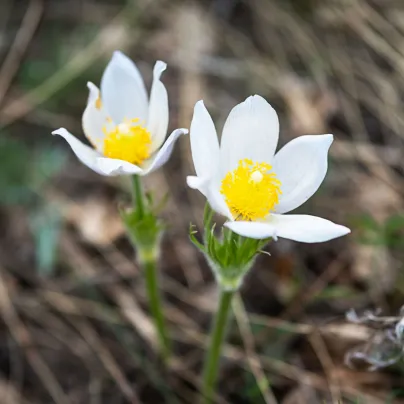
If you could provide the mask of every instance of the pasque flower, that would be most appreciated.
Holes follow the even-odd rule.
[[[194,165],[197,176],[186,177],[188,185],[204,194],[213,209],[229,219],[224,225],[241,236],[258,239],[275,238],[280,237],[302,242],[322,242],[345,235],[351,231],[347,228],[316,216],[296,214],[286,214],[303,204],[317,191],[327,173],[327,154],[334,137],[330,134],[301,136],[291,141],[275,154],[279,133],[279,121],[275,111],[266,100],[257,95],[248,98],[242,103],[233,108],[224,126],[220,147],[214,124],[202,101],[196,103],[190,131],[191,148]]]
[[[82,123],[84,133],[94,148],[87,146],[62,127],[52,133],[62,136],[68,143],[80,161],[99,174],[108,176],[125,175],[145,175],[162,166],[170,156],[175,142],[179,136],[188,132],[186,129],[177,129],[165,141],[169,119],[168,98],[164,84],[160,81],[160,77],[167,65],[161,61],[156,62],[153,73],[153,82],[149,101],[143,80],[135,64],[121,52],[116,51],[105,70],[101,82],[101,91],[92,83],[88,83],[89,95],[87,106],[83,114]]]

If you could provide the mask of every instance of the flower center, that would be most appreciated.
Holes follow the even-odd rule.
[[[236,220],[243,220],[252,221],[265,218],[274,206],[279,203],[279,195],[282,193],[280,188],[281,184],[274,173],[269,172],[272,168],[268,163],[255,163],[249,159],[239,160],[239,165],[235,170],[228,172],[222,181],[220,192],[224,195],[227,204]]]
[[[136,124],[140,119],[134,119],[132,120],[126,120],[113,128],[112,130],[108,130],[107,127],[102,128],[105,134],[103,153],[106,157],[124,160],[137,165],[141,164],[145,160],[150,157],[151,136],[149,132],[145,127]]]

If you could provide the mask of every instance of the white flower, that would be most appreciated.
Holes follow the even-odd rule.
[[[262,97],[255,95],[233,108],[224,126],[220,147],[214,124],[202,101],[196,103],[190,131],[191,150],[195,169],[197,176],[186,177],[188,185],[204,194],[213,209],[230,219],[224,224],[233,231],[243,236],[257,239],[282,237],[302,242],[322,242],[350,233],[349,229],[325,219],[313,216],[296,214],[284,215],[303,204],[317,191],[327,173],[327,152],[333,140],[333,135],[302,136],[291,141],[275,154],[279,132],[279,124],[276,112]]]
[[[82,121],[83,131],[94,148],[85,145],[65,129],[61,128],[51,133],[64,137],[80,161],[99,174],[109,176],[138,174],[145,175],[159,168],[169,159],[175,142],[180,135],[188,133],[187,129],[176,129],[164,143],[167,131],[169,116],[167,91],[160,79],[161,74],[166,68],[166,64],[160,60],[156,62],[153,73],[153,81],[149,102],[143,80],[135,64],[121,52],[116,51],[105,70],[101,82],[101,92],[93,83],[88,83],[89,95],[87,106],[83,114]]]

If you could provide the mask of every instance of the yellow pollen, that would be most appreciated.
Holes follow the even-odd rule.
[[[106,157],[124,160],[136,165],[140,165],[142,162],[150,157],[151,136],[149,132],[145,127],[136,124],[140,119],[134,119],[132,120],[126,120],[108,131],[106,127],[103,128],[105,135],[103,152]]]
[[[225,200],[232,214],[236,220],[240,220],[253,221],[265,218],[279,201],[279,197],[281,193],[281,183],[276,177],[275,173],[270,172],[272,168],[268,163],[255,163],[249,159],[239,160],[239,165],[235,170],[228,172],[222,181],[220,192],[224,195]]]
[[[102,102],[100,96],[99,96],[95,102],[95,105],[96,109],[100,110],[102,106]]]

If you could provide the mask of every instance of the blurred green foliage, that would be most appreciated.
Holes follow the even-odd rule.
[[[361,243],[367,245],[382,245],[393,248],[399,248],[404,246],[404,214],[394,214],[389,217],[382,223],[380,223],[369,214],[364,213],[352,220],[353,227],[356,227],[357,240]]]
[[[31,213],[30,218],[30,224],[31,230],[34,236],[37,261],[37,267],[40,274],[46,275],[51,274],[54,267],[56,256],[61,220],[60,213],[52,206],[45,205]]]
[[[3,135],[0,139],[0,187],[1,191],[0,206],[15,207],[22,207],[27,213],[30,226],[36,247],[37,266],[40,274],[45,275],[51,273],[54,265],[58,237],[61,219],[57,208],[48,201],[43,192],[49,180],[62,169],[66,161],[66,153],[60,149],[53,148],[49,145],[39,145],[35,147],[31,147],[17,140]]]
[[[0,165],[1,163],[0,178],[1,196],[0,205],[17,205],[30,206],[34,205],[38,202],[38,198],[42,200],[40,195],[40,191],[46,184],[49,179],[60,171],[65,163],[66,159],[66,153],[60,149],[52,148],[50,145],[40,146],[33,148],[18,140],[4,136],[0,138]]]
[[[394,404],[395,400],[395,399],[399,398],[403,398],[404,396],[404,388],[399,388],[401,389],[394,389],[391,393],[388,400],[388,403]]]
[[[262,390],[267,388],[269,383],[268,379],[264,378],[257,380],[251,372],[246,371],[244,374],[245,375],[244,380],[245,386],[244,384],[243,395],[245,399],[250,400],[247,402],[252,402],[257,404],[262,403],[264,404],[265,402],[261,392]],[[259,383],[262,383],[261,387],[260,387]]]
[[[25,91],[29,91],[34,90],[44,85],[51,78],[59,73],[69,61],[91,42],[99,31],[101,27],[96,24],[87,24],[84,26],[76,28],[72,31],[71,27],[63,26],[55,23],[47,26],[37,34],[41,44],[46,44],[47,53],[38,52],[34,58],[27,58],[21,66],[18,73],[17,79],[20,87]],[[50,111],[63,112],[67,108],[70,110],[79,106],[83,107],[88,93],[86,86],[87,81],[92,81],[98,85],[103,71],[105,67],[105,61],[100,60],[99,63],[94,63],[82,74],[75,76],[67,85],[63,85],[59,91],[52,92],[51,96],[42,103],[45,108]],[[63,46],[61,46],[60,38],[63,38]],[[78,99],[83,99],[83,105]]]
[[[353,298],[357,297],[357,291],[352,287],[341,285],[330,285],[320,291],[315,295],[314,299],[318,301],[319,300],[342,299]]]

